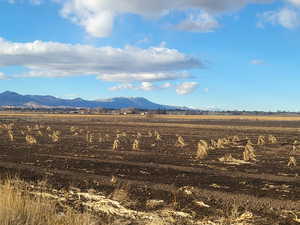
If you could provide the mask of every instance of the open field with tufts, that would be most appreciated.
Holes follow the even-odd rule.
[[[85,115],[25,114],[3,113],[0,116],[0,173],[3,180],[8,175],[12,176],[16,175],[29,184],[25,189],[36,195],[46,194],[51,199],[59,202],[60,207],[67,206],[79,211],[87,210],[94,215],[104,216],[108,223],[121,224],[125,221],[133,221],[137,224],[147,224],[151,219],[153,224],[300,224],[300,117],[204,116],[107,116]],[[48,183],[41,187],[41,181]],[[96,203],[103,202],[102,208]],[[167,216],[171,221],[163,221]]]

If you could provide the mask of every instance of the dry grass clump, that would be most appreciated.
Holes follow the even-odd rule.
[[[217,149],[217,142],[215,140],[211,139],[210,142],[210,147],[209,148],[213,150],[216,149]]]
[[[257,141],[257,145],[264,145],[265,143],[265,137],[261,135],[262,136],[259,136]]]
[[[52,141],[54,143],[58,142],[60,138],[60,132],[58,131],[53,131],[53,133],[48,135],[50,136],[49,137]]]
[[[217,141],[217,147],[216,145],[217,149],[221,149],[225,148],[224,145],[224,140],[221,138],[220,137]]]
[[[37,144],[37,142],[36,138],[31,135],[26,135],[25,139],[27,144],[34,145],[32,144]]]
[[[292,156],[297,154],[297,149],[298,151],[299,146],[293,144],[292,147],[292,149],[289,153],[289,155],[293,155]]]
[[[208,153],[208,145],[206,141],[202,140],[201,139],[198,143],[197,152],[196,159],[203,159],[207,157]]]
[[[0,224],[3,225],[90,225],[95,224],[91,216],[85,213],[81,214],[75,212],[70,210],[65,212],[59,212],[55,205],[55,202],[41,198],[33,197],[29,196],[26,192],[23,192],[16,187],[11,181],[8,181],[4,184],[0,185]]]
[[[115,139],[113,143],[112,151],[113,150],[118,150],[120,146],[120,142],[119,139]]]
[[[135,139],[132,146],[132,149],[136,151],[139,150],[140,150],[140,145],[139,147],[140,144],[138,139]]]
[[[86,135],[86,142],[91,144],[92,142],[93,144],[94,139],[94,135],[88,131]]]
[[[289,159],[287,166],[290,167],[296,167],[297,165],[296,158],[294,156],[290,156]]]
[[[245,161],[249,161],[251,160],[255,161],[256,159],[256,157],[254,149],[252,145],[248,143],[247,143],[244,150],[243,155],[244,162]]]
[[[162,141],[161,136],[159,132],[155,130],[154,133],[155,138],[157,141],[161,141],[161,139]]]
[[[278,141],[276,137],[272,135],[269,135],[268,138],[268,142],[271,144],[276,144]]]
[[[175,144],[176,147],[181,147],[181,148],[185,146],[186,145],[184,140],[182,136],[178,136],[177,140]]]
[[[10,141],[13,142],[14,140],[14,135],[12,130],[10,128],[8,131],[8,136]]]

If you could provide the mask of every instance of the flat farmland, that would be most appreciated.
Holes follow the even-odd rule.
[[[75,188],[81,191],[95,190],[111,197],[118,190],[126,190],[128,196],[125,205],[132,210],[147,211],[147,202],[160,199],[162,208],[171,207],[177,210],[192,214],[197,220],[217,215],[226,217],[235,209],[240,212],[250,212],[254,214],[250,224],[299,224],[300,200],[300,158],[299,143],[294,141],[300,140],[300,117],[200,116],[162,116],[158,115],[146,116],[118,116],[35,114],[24,114],[2,113],[0,117],[0,172],[2,177],[15,175],[29,182],[44,180],[55,190]],[[250,141],[255,153],[255,160],[244,160],[243,155],[245,147]],[[207,156],[202,158],[197,157],[198,145],[200,139],[208,144]],[[297,165],[287,165],[292,155]],[[213,140],[221,142],[218,147],[212,146]],[[257,144],[260,136],[264,138],[264,143]],[[270,143],[269,136],[275,137],[276,141]],[[137,145],[135,149],[132,144],[136,141]],[[198,202],[202,202],[205,206],[199,206]],[[178,143],[180,138],[185,143]],[[113,147],[117,140],[117,146]]]

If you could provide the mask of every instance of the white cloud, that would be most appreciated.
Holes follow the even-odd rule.
[[[198,88],[199,84],[196,82],[184,82],[179,85],[178,85],[176,89],[176,93],[180,95],[185,95],[189,94],[193,92]]]
[[[171,4],[169,0],[153,0],[149,1],[133,0],[66,0],[64,1],[58,1],[62,6],[61,12],[62,16],[83,27],[91,36],[98,37],[105,37],[110,35],[114,22],[116,16],[129,13],[147,17],[157,18],[168,15],[171,11],[179,11],[183,12],[194,11],[204,11],[211,14],[222,13],[228,11],[238,10],[248,4],[255,3],[268,3],[274,0],[172,0]],[[198,27],[196,30],[203,29],[203,26],[207,27],[208,20],[205,25],[197,20],[193,20],[189,22],[193,22],[193,27]],[[216,21],[211,25],[212,20],[209,25],[216,29]]]
[[[173,86],[171,83],[167,82],[160,85],[155,84],[151,82],[143,82],[137,85],[134,85],[130,83],[123,83],[109,88],[110,91],[117,91],[127,89],[138,90],[147,91],[158,90],[167,89],[173,87]]]
[[[260,65],[265,64],[265,61],[260,59],[254,59],[250,61],[251,64],[256,65]]]
[[[46,42],[38,41],[26,43],[20,43],[10,42],[0,38],[0,66],[23,66],[29,71],[18,76],[27,77],[60,77],[80,75],[95,75],[99,79],[107,81],[125,82],[134,81],[154,81],[173,80],[186,78],[191,76],[186,72],[182,72],[190,69],[202,67],[202,62],[190,56],[184,54],[175,49],[171,49],[164,47],[150,47],[145,49],[128,46],[124,48],[100,47],[99,48],[87,45],[75,45],[53,42]]]
[[[263,13],[257,16],[260,18],[260,19],[257,25],[260,28],[264,28],[265,24],[269,23],[273,25],[280,25],[284,27],[284,28],[291,29],[297,28],[300,24],[300,15],[298,10],[287,8],[283,8],[277,11],[268,11]]]
[[[288,2],[297,7],[300,7],[300,0],[287,0]]]
[[[205,12],[202,12],[201,14],[195,15],[192,14],[186,19],[179,24],[175,26],[176,29],[184,31],[199,32],[212,32],[216,30],[220,25],[218,21],[212,16],[209,14]]]
[[[146,91],[161,90],[175,88],[176,93],[179,95],[185,95],[189,94],[193,92],[198,88],[199,84],[196,82],[183,82],[176,85],[169,83],[171,82],[166,82],[162,84],[156,84],[152,82],[142,82],[139,84],[134,85],[130,83],[125,83],[114,86],[109,88],[110,91],[114,91],[127,90],[125,89],[132,90],[139,90]],[[205,92],[208,92],[208,89],[205,89]]]
[[[109,88],[110,91],[117,91],[125,89],[135,89],[135,88],[132,84],[128,83],[124,83],[126,84],[122,84],[115,86]]]
[[[43,3],[43,0],[7,0],[8,3],[13,4],[20,3],[24,3],[29,2],[31,4],[35,5],[39,5]]]
[[[0,80],[4,80],[8,78],[7,77],[4,73],[0,72]]]
[[[152,72],[154,73],[122,73],[106,74],[102,74],[96,77],[99,79],[107,81],[116,82],[124,82],[141,81],[149,82],[154,81],[175,80],[180,79],[191,78],[191,75],[185,72],[169,72],[171,73],[165,72],[156,73]]]

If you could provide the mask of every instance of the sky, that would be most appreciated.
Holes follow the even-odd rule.
[[[249,110],[278,111],[276,110],[300,111],[300,0],[153,0],[149,1],[135,0],[0,0],[0,93],[7,90],[25,94],[51,95],[62,98],[69,99],[80,97],[91,100],[116,97],[144,97],[156,103],[192,107],[202,109]]]

